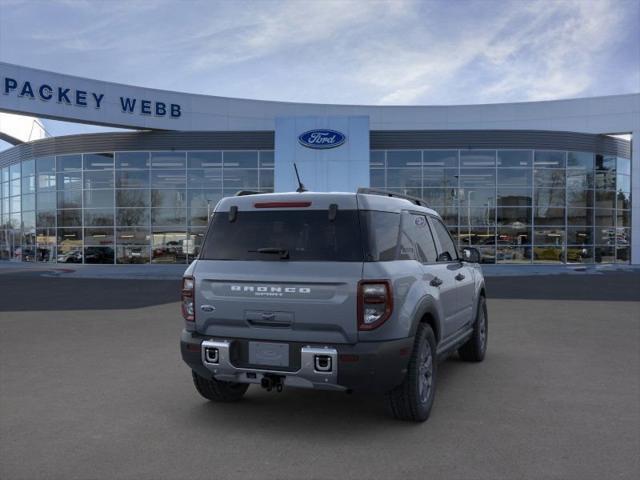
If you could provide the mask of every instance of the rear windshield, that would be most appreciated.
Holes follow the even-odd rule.
[[[214,214],[199,258],[206,260],[325,261],[340,261],[344,262],[363,261],[364,257],[358,212],[354,210],[338,210],[334,220],[330,221],[328,210],[303,210],[238,211],[234,221],[230,221],[228,212],[219,212]]]

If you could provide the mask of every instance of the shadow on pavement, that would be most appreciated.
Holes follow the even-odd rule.
[[[141,279],[117,279],[71,278],[46,276],[39,272],[22,272],[0,275],[0,311],[45,311],[130,309],[170,303],[179,301],[180,282],[176,279],[159,280]],[[640,272],[611,272],[607,274],[511,276],[491,276],[486,278],[488,298],[505,299],[623,301],[640,301]]]
[[[605,301],[640,301],[640,272],[609,272],[604,274],[572,274],[521,276],[494,276],[486,277],[487,294],[488,298],[513,299],[552,300],[582,300]]]
[[[125,309],[138,308],[180,301],[180,281],[175,279],[167,280],[133,280],[111,279],[59,278],[46,277],[35,273],[0,274],[0,311],[40,311]]]

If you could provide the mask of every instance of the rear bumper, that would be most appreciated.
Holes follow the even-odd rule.
[[[213,377],[219,380],[246,383],[260,383],[264,376],[274,375],[282,378],[284,385],[289,386],[330,390],[352,390],[362,392],[385,392],[400,384],[405,377],[414,339],[410,338],[381,342],[362,342],[354,345],[336,344],[332,345],[316,344],[292,346],[291,368],[285,369],[248,365],[238,361],[236,353],[247,340],[241,339],[212,338],[183,330],[181,338],[181,351],[183,359],[198,374],[205,377]],[[331,371],[319,371],[316,367],[315,359],[318,355],[331,358]],[[212,358],[211,352],[217,352],[218,357]]]

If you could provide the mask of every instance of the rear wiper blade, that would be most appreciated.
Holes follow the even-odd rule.
[[[249,250],[249,252],[254,253],[275,254],[279,254],[281,259],[289,259],[289,251],[286,249],[274,247],[266,247],[264,248],[259,248],[256,250]]]

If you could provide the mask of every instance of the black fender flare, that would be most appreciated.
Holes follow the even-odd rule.
[[[436,336],[436,343],[440,342],[443,329],[440,315],[436,306],[436,301],[430,296],[424,296],[421,300],[416,309],[416,310],[411,327],[410,336],[415,336],[418,326],[424,317],[428,315],[432,319],[429,323],[434,331],[434,335]]]

